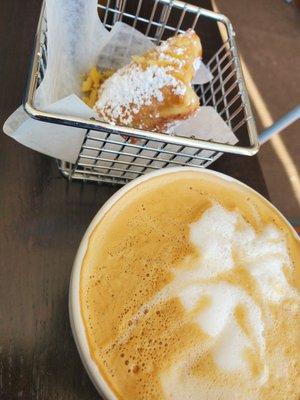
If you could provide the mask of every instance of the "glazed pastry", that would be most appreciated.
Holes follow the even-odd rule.
[[[185,33],[175,36],[162,43],[161,45],[150,50],[141,56],[133,56],[130,64],[120,69],[107,79],[99,89],[98,98],[94,108],[99,118],[112,124],[124,125],[152,131],[167,132],[170,126],[180,120],[188,118],[199,108],[199,99],[192,86],[191,82],[195,74],[202,52],[201,43],[199,38],[194,31],[189,30]]]

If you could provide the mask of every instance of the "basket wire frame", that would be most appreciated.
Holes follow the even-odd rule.
[[[106,28],[110,30],[117,21],[123,21],[142,31],[156,44],[169,37],[183,32],[189,28],[197,30],[201,18],[205,18],[216,24],[221,19],[227,28],[228,40],[219,47],[206,63],[213,76],[212,81],[195,87],[201,105],[213,107],[238,137],[241,129],[247,131],[250,144],[247,149],[226,144],[211,143],[207,142],[200,146],[197,139],[186,139],[123,127],[110,127],[103,129],[99,128],[96,121],[90,121],[91,126],[76,122],[76,126],[88,127],[76,163],[73,164],[58,160],[58,166],[63,175],[71,179],[90,181],[124,184],[137,177],[157,169],[175,166],[190,166],[204,168],[208,166],[218,158],[224,151],[252,155],[258,150],[256,130],[238,59],[233,30],[229,21],[224,16],[182,2],[169,0],[152,0],[153,6],[147,16],[143,12],[143,7],[147,3],[149,11],[149,0],[101,0],[98,5],[99,15]],[[43,10],[40,22],[39,40],[36,45],[38,52],[36,63],[37,73],[36,88],[42,80],[47,66],[47,24]],[[27,98],[34,95],[33,85],[31,78]],[[50,121],[43,113],[38,113],[35,118]],[[176,12],[175,24],[171,24],[170,14]],[[73,124],[67,119],[61,123]],[[27,100],[24,107],[28,112],[28,104]]]

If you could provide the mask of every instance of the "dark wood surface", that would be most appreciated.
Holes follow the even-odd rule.
[[[95,399],[99,398],[80,361],[71,333],[68,314],[68,285],[73,260],[80,240],[91,219],[101,206],[118,188],[106,185],[99,186],[92,184],[70,183],[59,174],[54,160],[22,146],[1,133],[0,138],[0,400],[29,399],[81,399]],[[40,8],[40,0],[0,0],[0,119],[1,125],[11,112],[20,104],[36,25]],[[251,158],[225,155],[212,167],[238,178],[267,197],[266,186],[256,157]],[[209,30],[205,39],[207,43],[217,40],[217,31]],[[197,1],[207,8],[209,1]]]

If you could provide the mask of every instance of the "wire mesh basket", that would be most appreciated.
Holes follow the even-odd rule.
[[[42,80],[47,66],[47,21],[43,5],[37,31],[35,46],[24,103],[25,110],[35,119],[87,129],[76,163],[73,164],[58,160],[59,169],[68,179],[124,184],[133,179],[148,172],[162,168],[176,166],[188,166],[207,167],[224,152],[245,155],[254,155],[258,150],[257,133],[240,65],[232,26],[229,20],[223,15],[175,0],[100,0],[98,6],[99,16],[109,31],[117,21],[122,21],[136,28],[147,36],[156,44],[172,36],[192,28],[200,35],[204,49],[204,61],[213,75],[212,81],[202,85],[196,85],[195,89],[200,99],[200,104],[213,107],[219,114],[239,139],[238,145],[233,145],[197,139],[146,131],[123,126],[113,126],[103,122],[44,112],[34,107],[34,97],[36,89]],[[205,45],[207,32],[218,29],[218,24],[224,24],[228,36],[225,42],[221,40]]]

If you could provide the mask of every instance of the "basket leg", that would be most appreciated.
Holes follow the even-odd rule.
[[[70,169],[68,179],[71,180],[74,174],[78,167],[79,162],[80,160],[84,145],[86,144],[88,136],[88,134],[90,131],[90,129],[87,129],[85,134],[84,139],[81,146],[76,162],[74,164],[70,164]]]
[[[259,142],[262,144],[269,140],[272,136],[280,132],[300,118],[300,105],[298,105],[288,113],[282,117],[272,125],[259,135]]]

